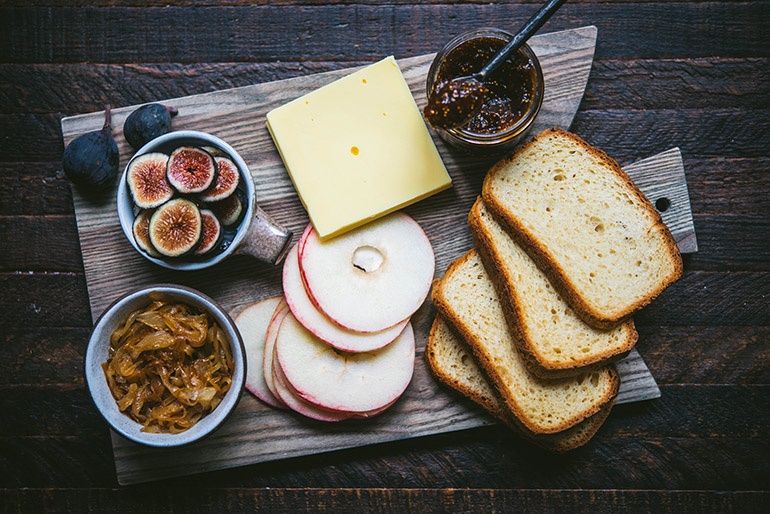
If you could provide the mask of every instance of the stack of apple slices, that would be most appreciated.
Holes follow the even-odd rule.
[[[310,418],[323,421],[337,421],[357,417],[369,417],[383,412],[399,398],[410,382],[414,370],[415,338],[409,319],[424,301],[429,291],[434,271],[434,254],[429,240],[416,222],[404,213],[395,213],[323,243],[312,225],[308,226],[298,242],[287,255],[283,270],[284,297],[271,298],[246,308],[235,320],[246,346],[247,364],[246,388],[269,405],[280,408],[287,407]]]

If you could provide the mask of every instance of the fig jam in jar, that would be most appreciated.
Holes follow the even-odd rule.
[[[525,44],[482,82],[486,89],[484,102],[479,112],[462,125],[449,128],[435,127],[439,135],[449,143],[467,150],[487,150],[502,151],[511,149],[522,140],[533,123],[542,103],[544,84],[542,71],[534,52]],[[456,37],[439,52],[433,62],[427,77],[427,94],[429,98],[434,89],[456,78],[470,76],[480,71],[513,36],[509,33],[496,29],[480,29]]]

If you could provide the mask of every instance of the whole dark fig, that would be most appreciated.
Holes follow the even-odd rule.
[[[118,174],[119,154],[116,142],[112,136],[110,127],[111,117],[110,105],[105,106],[105,122],[102,129],[84,134],[76,138],[65,148],[63,156],[63,166],[65,174],[73,183],[82,188],[87,192],[97,192],[111,185]]]
[[[167,107],[160,104],[147,104],[137,109],[128,116],[124,124],[123,130],[125,138],[135,150],[139,149],[152,139],[171,131],[171,117],[177,114],[178,111],[172,107]]]

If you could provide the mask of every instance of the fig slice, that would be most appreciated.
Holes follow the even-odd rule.
[[[133,230],[134,238],[138,246],[149,255],[155,257],[160,257],[161,255],[153,246],[150,240],[149,233],[149,225],[151,217],[154,211],[153,209],[141,211],[136,217],[133,224]]]
[[[239,182],[239,171],[234,162],[226,157],[215,157],[218,173],[214,186],[199,196],[200,200],[204,202],[213,202],[222,200],[233,194],[237,189]]]
[[[141,209],[150,209],[161,205],[171,199],[174,193],[166,178],[166,170],[169,157],[162,153],[149,153],[134,158],[129,165],[126,174],[126,181],[135,204]]]
[[[170,184],[179,192],[185,194],[191,194],[204,192],[215,182],[217,171],[216,163],[213,156],[204,150],[192,147],[180,147],[173,151],[168,161],[167,177]]]
[[[240,219],[243,209],[243,204],[238,193],[236,193],[231,195],[223,200],[209,204],[210,208],[219,219],[224,226],[228,227],[237,223]]]
[[[210,252],[222,241],[223,233],[220,222],[213,212],[207,209],[200,209],[200,213],[202,220],[202,235],[200,244],[195,251],[195,255],[202,255]]]
[[[194,250],[200,242],[202,233],[202,218],[198,207],[191,201],[181,198],[177,198],[169,201],[157,208],[150,219],[149,228],[149,239],[155,249],[164,256],[173,257],[184,255]]]

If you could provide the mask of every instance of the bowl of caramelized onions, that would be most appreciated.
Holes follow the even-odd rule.
[[[92,397],[101,414],[114,430],[129,439],[142,444],[159,447],[179,446],[199,440],[219,427],[235,408],[243,388],[246,374],[243,343],[233,321],[218,304],[200,292],[178,285],[160,284],[142,288],[123,296],[108,308],[97,321],[91,334],[86,354],[85,366],[86,380]]]

